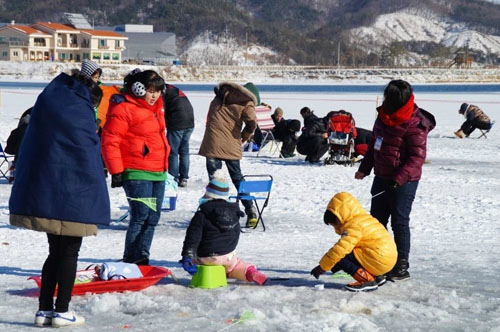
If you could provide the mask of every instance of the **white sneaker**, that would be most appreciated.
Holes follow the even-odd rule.
[[[52,318],[52,327],[56,327],[73,326],[80,325],[84,324],[85,320],[83,317],[75,314],[74,311],[69,311],[62,313],[54,312]]]
[[[52,324],[53,310],[49,310],[51,311],[38,311],[36,312],[34,324],[37,326],[48,326]]]

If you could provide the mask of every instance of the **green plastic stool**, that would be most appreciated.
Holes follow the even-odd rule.
[[[227,286],[226,274],[224,266],[220,265],[197,265],[197,272],[193,276],[191,281],[189,287],[194,288],[196,287],[199,288],[209,289]]]

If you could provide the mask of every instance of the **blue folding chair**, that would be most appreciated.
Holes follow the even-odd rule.
[[[6,154],[3,148],[1,142],[0,144],[0,178],[5,178],[8,182],[9,180],[9,168],[14,159],[14,155],[10,155]]]
[[[269,199],[273,181],[273,177],[270,175],[247,175],[242,178],[239,187],[237,196],[231,196],[230,198],[234,199],[238,202],[241,200],[251,200],[255,205],[257,210],[258,218],[256,225],[251,228],[255,229],[260,222],[263,227],[263,231],[265,231],[265,225],[262,216],[263,211],[268,204]],[[264,201],[260,207],[257,201]]]

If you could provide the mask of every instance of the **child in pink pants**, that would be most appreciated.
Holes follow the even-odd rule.
[[[200,200],[200,204],[187,229],[182,252],[183,258],[179,261],[187,272],[193,275],[196,271],[196,263],[207,265],[221,265],[225,267],[227,277],[243,281],[254,282],[262,286],[267,280],[267,276],[257,270],[255,266],[240,259],[236,255],[235,250],[239,240],[240,230],[239,218],[244,216],[237,203],[228,202],[229,194],[229,184],[222,171],[217,169],[207,186],[205,194]]]

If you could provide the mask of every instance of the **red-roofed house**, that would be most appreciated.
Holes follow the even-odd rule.
[[[35,28],[23,25],[10,24],[0,28],[0,60],[27,61],[46,61],[50,59],[52,54],[51,46],[53,37],[46,33]]]
[[[0,28],[0,60],[27,61],[43,61],[80,62],[84,59],[91,59],[96,62],[101,63],[122,63],[122,52],[125,48],[125,41],[129,38],[113,31],[96,30],[76,29],[71,26],[59,23],[43,22],[39,22],[30,26],[11,24]]]

